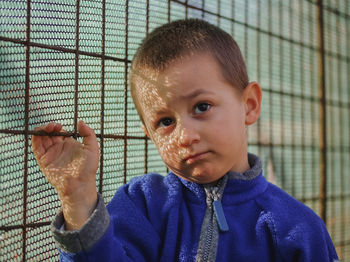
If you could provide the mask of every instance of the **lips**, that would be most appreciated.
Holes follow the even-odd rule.
[[[183,161],[187,163],[187,164],[191,164],[206,157],[209,152],[203,152],[201,153],[193,154],[186,157],[185,157]]]

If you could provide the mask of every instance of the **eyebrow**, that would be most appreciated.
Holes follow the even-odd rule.
[[[195,91],[188,93],[190,94],[180,95],[181,100],[182,99],[191,99],[199,95],[204,94],[213,94],[213,92],[207,90],[201,89],[196,89],[198,90],[193,90]]]
[[[193,91],[188,93],[189,94],[180,95],[179,98],[183,100],[190,100],[200,95],[205,94],[213,94],[215,93],[204,89],[197,89]],[[153,108],[155,109],[155,114],[159,116],[160,115],[168,113],[168,110],[164,108],[160,107],[158,109],[155,105]],[[152,119],[152,123],[154,120],[155,119]]]

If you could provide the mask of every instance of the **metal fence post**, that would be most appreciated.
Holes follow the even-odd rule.
[[[327,174],[327,147],[326,124],[326,107],[325,74],[325,60],[324,37],[323,7],[322,0],[317,0],[317,11],[318,45],[318,66],[319,84],[318,88],[319,106],[319,147],[320,151],[319,174],[319,178],[320,182],[319,187],[320,214],[321,217],[326,224],[326,214],[327,204],[326,206],[327,198],[326,192]]]

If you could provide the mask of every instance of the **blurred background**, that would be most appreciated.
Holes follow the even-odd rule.
[[[49,230],[50,223],[60,207],[55,191],[47,182],[36,164],[31,148],[31,137],[34,127],[52,121],[60,122],[69,133],[76,137],[78,120],[82,119],[96,131],[102,153],[96,183],[99,191],[109,202],[118,187],[135,176],[150,172],[166,174],[167,170],[153,145],[144,135],[128,89],[128,72],[131,60],[142,39],[154,28],[173,20],[187,18],[200,18],[219,26],[233,36],[238,43],[246,60],[250,81],[259,81],[263,90],[263,106],[260,121],[248,130],[250,151],[262,157],[264,164],[264,176],[313,209],[326,223],[341,261],[350,261],[350,31],[350,1],[344,0],[219,0],[132,0],[128,1],[100,0],[49,0],[0,0],[0,261],[58,261],[58,255]]]

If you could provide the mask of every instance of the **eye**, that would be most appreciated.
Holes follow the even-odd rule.
[[[194,110],[195,114],[201,114],[209,110],[211,106],[210,104],[206,103],[200,103],[196,105]]]
[[[166,127],[172,125],[174,122],[174,120],[170,118],[166,117],[167,118],[163,118],[158,122],[158,126],[161,127]]]

